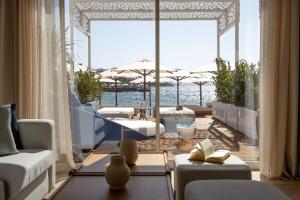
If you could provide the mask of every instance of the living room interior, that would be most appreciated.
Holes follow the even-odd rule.
[[[0,0],[0,200],[81,199],[163,199],[189,200],[204,199],[300,199],[299,69],[299,0],[86,0]]]

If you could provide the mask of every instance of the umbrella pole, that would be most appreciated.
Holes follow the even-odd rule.
[[[151,83],[149,83],[149,103],[150,111],[149,109],[150,115],[151,117]]]
[[[144,100],[146,100],[146,72],[144,69],[144,75],[143,73],[144,79]]]
[[[117,79],[115,79],[115,104],[116,108],[118,106],[117,97],[118,99],[117,94]]]
[[[155,89],[155,99],[156,127],[156,150],[157,152],[160,151],[160,45],[160,34],[159,36],[160,30],[160,4],[159,6],[160,1],[155,1],[155,75],[156,79],[155,84],[156,82]]]
[[[202,108],[202,83],[199,84],[200,96],[200,105]]]
[[[178,78],[176,79],[177,83],[177,107],[179,104],[179,79]]]

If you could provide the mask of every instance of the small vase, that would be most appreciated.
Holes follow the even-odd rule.
[[[136,140],[130,139],[124,139],[121,141],[120,148],[120,154],[124,156],[125,156],[125,160],[128,166],[129,165],[134,165],[138,157],[138,149]]]
[[[129,179],[130,175],[130,170],[128,166],[126,165],[124,156],[118,154],[111,157],[111,161],[109,165],[106,169],[105,176],[106,180],[109,185],[111,190],[118,190],[125,189],[125,186]]]

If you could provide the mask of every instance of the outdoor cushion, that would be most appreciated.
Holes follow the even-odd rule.
[[[290,198],[279,190],[273,186],[269,184],[261,182],[248,180],[202,180],[200,181],[193,181],[187,184],[185,188],[185,200],[196,200],[200,199],[211,200],[241,200],[239,199],[248,200],[263,200],[267,199],[278,200],[287,200]]]
[[[105,107],[98,110],[98,111],[101,115],[101,116],[106,118],[110,117],[114,117],[131,118],[134,114],[134,108],[132,107]]]
[[[11,106],[9,103],[8,105],[4,105],[0,106],[0,156],[4,156],[18,153],[13,136],[13,134],[11,128]]]
[[[184,106],[182,110],[176,110],[176,107],[160,107],[160,117],[175,116],[184,116],[195,117],[195,115],[194,111],[185,107]]]
[[[95,130],[97,133],[97,129],[98,130],[104,126],[105,124],[104,120],[100,117],[95,117]]]
[[[121,118],[108,118],[111,120],[126,127],[137,131],[147,136],[155,136],[155,132],[156,126],[155,122],[150,121],[138,120],[133,120]],[[165,129],[164,125],[160,124],[160,134],[164,134],[165,133]],[[126,135],[126,131],[125,129],[125,133]]]
[[[31,150],[25,149],[27,150],[20,150],[20,153],[12,155],[0,157],[0,180],[4,181],[6,186],[7,196],[10,197],[20,192],[24,188],[32,182],[40,175],[50,167],[53,163],[53,158],[52,151],[48,150],[39,150],[37,149]]]

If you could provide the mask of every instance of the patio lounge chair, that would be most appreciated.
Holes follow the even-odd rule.
[[[105,140],[110,140],[117,141],[121,140],[121,136],[122,128],[128,128],[110,120],[103,118],[92,105],[88,104],[81,104],[78,97],[75,93],[70,92],[69,96],[70,108],[71,127],[72,135],[73,149],[73,153],[80,158],[81,156],[82,150],[87,150],[94,149],[95,146],[101,144]],[[142,140],[149,139],[148,137],[137,131],[130,129],[126,131],[127,135],[126,134],[127,138],[130,138],[138,140]]]
[[[108,119],[125,127],[127,127],[127,129],[125,129],[125,133],[127,137],[127,130],[130,129],[137,131],[143,134],[143,135],[151,137],[156,135],[156,123],[151,121],[139,120],[132,120],[124,118],[108,118]],[[160,133],[161,135],[165,133],[165,126],[162,124],[160,124]]]

